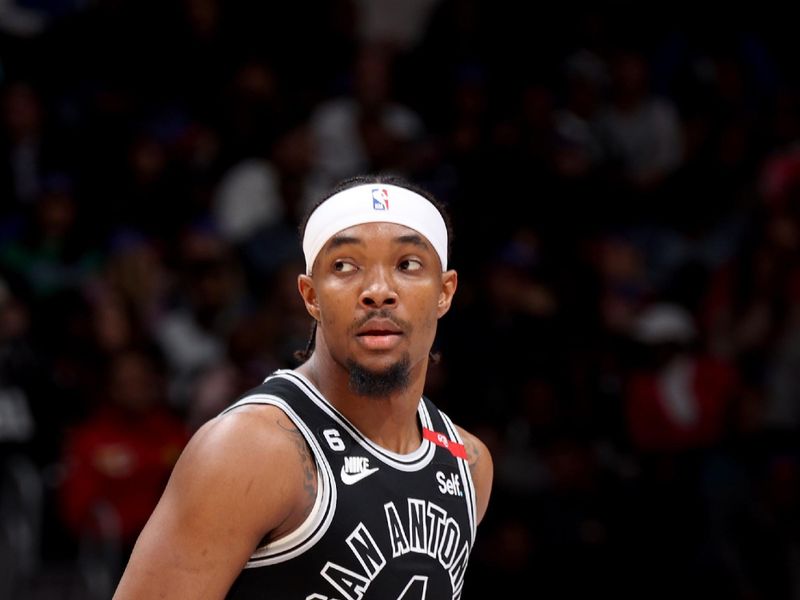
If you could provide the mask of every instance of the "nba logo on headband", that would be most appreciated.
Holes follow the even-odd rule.
[[[389,209],[389,205],[388,192],[386,189],[378,188],[374,188],[372,191],[373,209],[383,211]]]

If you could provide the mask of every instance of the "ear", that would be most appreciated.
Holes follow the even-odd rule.
[[[300,294],[303,299],[307,311],[316,321],[320,321],[320,311],[317,299],[316,291],[311,277],[301,273],[298,277],[298,289]]]
[[[457,272],[454,270],[449,270],[442,273],[442,288],[439,295],[437,310],[437,318],[440,318],[446,314],[450,308],[454,294],[457,288]]]

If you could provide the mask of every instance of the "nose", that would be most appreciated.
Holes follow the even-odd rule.
[[[370,270],[365,281],[364,288],[359,297],[359,302],[363,307],[371,309],[397,305],[398,296],[392,279],[383,268],[378,267]]]

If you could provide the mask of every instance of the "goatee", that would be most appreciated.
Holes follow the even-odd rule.
[[[349,358],[347,364],[349,375],[349,389],[357,395],[363,396],[381,398],[387,397],[393,393],[403,390],[408,386],[410,377],[410,360],[408,356],[404,356],[400,361],[379,372],[369,370]]]

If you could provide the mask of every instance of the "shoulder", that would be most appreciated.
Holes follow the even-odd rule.
[[[254,405],[237,408],[207,422],[191,437],[175,467],[162,497],[137,541],[115,598],[171,597],[194,598],[222,597],[259,543],[267,537],[275,538],[286,534],[302,522],[316,493],[316,472],[302,436],[287,416],[275,406]]]
[[[263,465],[264,455],[279,456],[285,454],[294,455],[298,438],[302,439],[302,435],[294,423],[281,408],[272,405],[256,404],[237,407],[212,419],[198,429],[187,446],[185,453],[187,460],[202,459],[203,465],[214,465],[218,460],[239,469],[255,464]]]
[[[291,516],[303,499],[308,480],[315,479],[314,463],[302,434],[284,412],[277,407],[266,405],[248,405],[239,407],[213,419],[201,427],[191,438],[177,464],[173,475],[174,485],[181,489],[186,500],[201,499],[210,504],[209,510],[244,511],[253,515],[253,523],[264,536]]]
[[[488,507],[493,478],[493,461],[488,447],[476,436],[456,424],[457,429],[463,441],[467,454],[467,458],[476,490],[478,521],[482,519]]]

